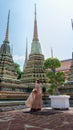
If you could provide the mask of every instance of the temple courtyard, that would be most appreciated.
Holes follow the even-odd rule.
[[[15,108],[10,107],[4,108],[0,108],[0,130],[73,130],[73,108],[69,108],[69,110],[54,110],[49,107],[43,107],[41,111],[34,112],[30,112],[29,108],[27,108],[20,106],[19,108],[13,107]]]

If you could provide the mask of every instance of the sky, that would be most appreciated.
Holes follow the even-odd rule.
[[[23,67],[25,59],[26,43],[26,37],[28,40],[28,56],[30,53],[31,49],[31,45],[33,37],[34,19],[34,6],[36,2],[37,14],[37,21],[38,33],[38,37],[41,45],[42,51],[43,56],[44,54],[45,59],[51,57],[51,47],[53,50],[53,56],[59,59],[59,60],[63,60],[72,58],[73,44],[73,32],[71,23],[71,19],[73,19],[73,0],[0,0],[0,47],[5,37],[6,28],[8,13],[9,8],[10,10],[10,15],[9,34],[9,38],[12,54],[14,61],[15,62],[19,64],[20,64],[21,70]]]

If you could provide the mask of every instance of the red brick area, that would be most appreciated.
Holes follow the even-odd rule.
[[[45,108],[43,109],[41,110],[43,111],[33,112],[29,112],[29,110],[28,109],[18,110],[11,111],[5,112],[0,112],[0,130],[45,130],[49,129],[54,130],[73,130],[73,109],[71,108],[68,110],[60,111],[62,110],[54,110],[46,108]],[[33,126],[35,127],[32,127]]]

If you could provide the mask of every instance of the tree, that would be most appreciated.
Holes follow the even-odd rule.
[[[63,84],[65,80],[64,77],[64,72],[58,72],[57,73],[56,68],[59,68],[61,65],[60,61],[56,58],[49,58],[45,60],[44,64],[44,68],[47,69],[46,74],[48,78],[49,85],[48,92],[52,94],[54,93],[55,94],[59,94],[59,90],[58,89],[60,86],[61,85]]]
[[[16,72],[18,76],[17,79],[20,79],[21,77],[22,72],[20,68],[20,65],[16,63],[14,63],[15,72]]]

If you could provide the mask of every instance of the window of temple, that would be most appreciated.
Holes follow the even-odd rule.
[[[15,88],[12,88],[12,91],[15,91]]]

